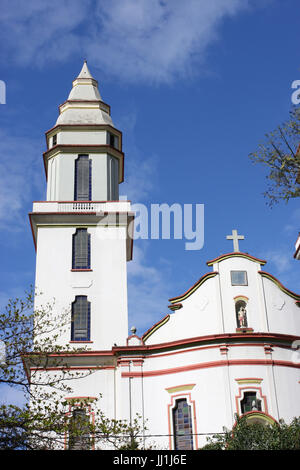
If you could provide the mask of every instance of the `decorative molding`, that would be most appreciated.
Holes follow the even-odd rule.
[[[142,341],[144,342],[156,331],[162,326],[166,324],[169,320],[170,319],[170,315],[168,313],[162,320],[157,323],[146,332],[142,337]]]
[[[250,260],[248,261],[253,261],[259,263],[260,265],[264,265],[268,262],[267,261],[260,259],[257,258],[252,256],[247,253],[237,252],[233,252],[231,253],[225,254],[218,257],[212,260],[206,262],[208,263],[205,263],[209,266],[211,266],[216,263],[223,261],[229,258],[238,257],[244,258]]]
[[[249,384],[259,384],[264,380],[261,378],[239,378],[234,380],[240,385]]]
[[[165,389],[168,393],[172,394],[173,393],[177,393],[183,391],[187,391],[192,390],[195,386],[197,384],[187,384],[185,385],[181,385],[173,387],[170,387]]]
[[[285,361],[266,359],[229,359],[231,360],[226,360],[207,362],[192,364],[188,366],[184,366],[158,370],[139,372],[126,372],[122,373],[122,377],[148,377],[165,375],[203,369],[219,367],[230,366],[244,366],[251,365],[268,366],[268,365],[284,367],[288,367],[300,369],[300,364],[297,364],[291,361]]]
[[[178,304],[172,304],[168,306],[169,309],[173,311],[174,311],[178,310],[182,308],[182,304],[180,303],[176,303]]]
[[[236,332],[239,333],[252,333],[254,331],[253,328],[247,327],[238,327],[237,329],[236,327]]]
[[[172,298],[168,299],[172,304],[176,304],[184,300],[194,293],[203,283],[209,279],[214,277],[218,274],[220,274],[217,272],[209,272],[201,277],[194,285],[183,294],[179,296]]]
[[[283,286],[279,280],[269,273],[262,271],[258,271],[259,274],[263,277],[268,279],[277,285],[278,288],[286,294],[288,295],[297,301],[300,301],[300,295],[293,292],[288,289],[284,286]]]

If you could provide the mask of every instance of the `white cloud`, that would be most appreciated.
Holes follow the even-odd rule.
[[[204,61],[207,48],[218,36],[218,29],[222,21],[237,14],[248,7],[248,0],[190,0],[186,2],[175,0],[168,2],[164,0],[90,0],[83,2],[79,0],[32,0],[28,3],[21,0],[2,0],[0,27],[0,38],[2,46],[2,59],[24,65],[43,65],[51,61],[64,61],[79,54],[89,59],[92,65],[101,68],[102,72],[125,80],[163,82],[168,82],[179,76],[193,74],[193,65]]]
[[[24,216],[25,205],[31,203],[33,193],[36,189],[40,194],[44,188],[45,182],[41,177],[41,155],[39,151],[42,147],[40,143],[25,137],[18,137],[10,135],[5,132],[0,130],[0,153],[1,157],[0,166],[0,229],[19,230],[29,223]]]

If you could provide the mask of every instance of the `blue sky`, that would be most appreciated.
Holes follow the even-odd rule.
[[[209,0],[166,1],[150,0],[28,1],[0,0],[0,79],[6,82],[6,105],[0,105],[0,207],[1,273],[0,304],[4,305],[9,297],[20,296],[34,280],[35,254],[28,218],[34,200],[45,200],[46,184],[42,160],[45,149],[45,131],[53,126],[57,118],[59,104],[65,101],[85,58],[93,75],[98,80],[102,98],[112,106],[112,120],[123,133],[123,149],[125,153],[125,181],[119,191],[135,203],[205,204],[205,244],[200,251],[186,251],[184,240],[136,240],[134,248],[134,260],[128,264],[129,326],[135,325],[139,335],[168,313],[168,299],[184,292],[209,270],[205,261],[232,250],[232,243],[225,238],[235,228],[246,237],[240,244],[240,250],[269,261],[264,268],[291,290],[299,292],[300,262],[293,259],[294,246],[300,227],[300,208],[297,199],[269,209],[262,194],[266,188],[266,172],[262,167],[252,164],[248,156],[271,130],[287,118],[291,106],[292,82],[300,79],[300,53],[299,42],[300,18],[298,0]]]

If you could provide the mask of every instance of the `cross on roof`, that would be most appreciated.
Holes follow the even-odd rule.
[[[235,230],[232,230],[232,235],[229,235],[225,237],[228,239],[233,240],[233,244],[234,252],[239,252],[239,245],[238,240],[244,240],[245,237],[242,235],[238,235],[237,230],[233,229]]]

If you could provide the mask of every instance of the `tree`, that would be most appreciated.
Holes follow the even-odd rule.
[[[224,435],[216,435],[208,439],[208,444],[201,449],[204,450],[300,450],[300,417],[295,417],[290,424],[286,424],[282,419],[279,423],[265,424],[259,422],[249,423],[246,416],[242,417],[238,417],[235,425],[231,431],[224,429]]]
[[[72,393],[70,381],[83,378],[96,371],[73,372],[69,370],[65,361],[66,354],[85,349],[66,346],[58,346],[56,341],[70,325],[70,312],[66,311],[58,314],[54,314],[53,303],[34,311],[34,298],[32,289],[21,299],[10,300],[0,316],[0,344],[5,344],[5,354],[0,366],[0,385],[21,391],[24,396],[24,404],[18,406],[13,403],[0,403],[0,449],[51,449],[64,448],[66,436],[68,436],[70,448],[89,448],[103,444],[105,446],[109,445],[114,448],[125,447],[129,448],[134,443],[140,444],[140,438],[145,428],[139,425],[139,417],[135,418],[131,424],[124,420],[109,419],[95,406],[93,423],[88,419],[85,410],[91,404],[83,401],[79,403],[66,402],[62,397]],[[46,369],[50,365],[59,371],[49,375],[40,373],[40,368]],[[31,367],[31,373],[27,375],[28,363]],[[71,414],[72,405],[77,413]]]
[[[265,135],[265,141],[259,145],[258,150],[249,155],[250,159],[255,163],[261,163],[269,168],[269,172],[267,176],[269,183],[267,191],[263,195],[269,199],[269,205],[273,205],[281,200],[288,202],[289,199],[300,196],[300,153],[298,152],[300,141],[300,108],[293,107],[290,113],[290,118],[272,132]]]

